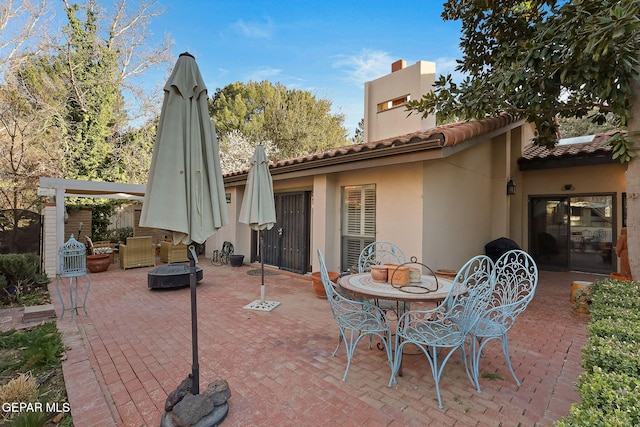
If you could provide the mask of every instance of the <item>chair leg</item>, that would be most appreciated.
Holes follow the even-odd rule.
[[[501,339],[503,346],[503,350],[506,361],[511,373],[517,384],[519,386],[522,384],[516,375],[512,366],[508,348],[508,339],[506,334],[504,334],[501,338]]]
[[[356,336],[356,331],[350,329],[349,334],[348,340],[343,331],[344,340],[347,356],[347,364],[342,381],[346,381],[352,357],[359,342],[364,336],[369,334],[363,334],[358,331]]]
[[[402,352],[404,345],[407,341],[398,342],[397,336],[396,335],[395,353],[393,357],[393,361],[391,367],[391,375],[390,380],[387,387],[392,387],[393,384],[397,384],[396,377],[400,368],[402,361]]]
[[[473,378],[473,383],[478,393],[481,393],[481,390],[479,382],[479,360],[482,355],[482,349],[484,345],[481,338],[477,337],[472,337],[471,339],[470,362],[471,366],[471,370]]]
[[[332,355],[333,356],[335,357],[338,351],[343,340],[343,333],[341,330],[339,336],[339,341],[336,348],[335,349]]]
[[[427,357],[431,366],[434,379],[436,387],[436,391],[438,399],[439,407],[440,409],[444,409],[440,392],[439,383],[441,377],[445,366],[450,358],[460,347],[455,347],[449,348],[448,352],[444,359],[438,364],[438,348],[432,345],[430,353]]]

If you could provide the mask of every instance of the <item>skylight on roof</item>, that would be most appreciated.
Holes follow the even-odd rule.
[[[595,139],[595,135],[586,135],[588,136],[583,136],[568,138],[564,138],[559,140],[557,145],[566,145],[591,142]]]

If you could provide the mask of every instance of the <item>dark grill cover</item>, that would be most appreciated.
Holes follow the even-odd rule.
[[[499,257],[510,250],[521,249],[516,242],[510,239],[502,237],[485,244],[485,254],[495,262],[499,259]]]

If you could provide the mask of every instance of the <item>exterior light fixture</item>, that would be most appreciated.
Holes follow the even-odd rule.
[[[507,183],[506,190],[506,194],[510,196],[516,194],[516,185],[511,178],[510,178],[508,182]]]
[[[67,224],[69,219],[69,216],[65,205],[64,209],[63,220],[64,224]]]

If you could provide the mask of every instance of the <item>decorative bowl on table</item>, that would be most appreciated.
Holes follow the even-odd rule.
[[[378,265],[373,265],[375,266],[371,266],[371,277],[373,281],[378,282],[386,282],[387,280],[388,275],[387,271],[388,271],[386,266]]]
[[[439,270],[435,270],[436,276],[445,278],[454,279],[457,274],[457,270],[445,269],[437,269]]]

